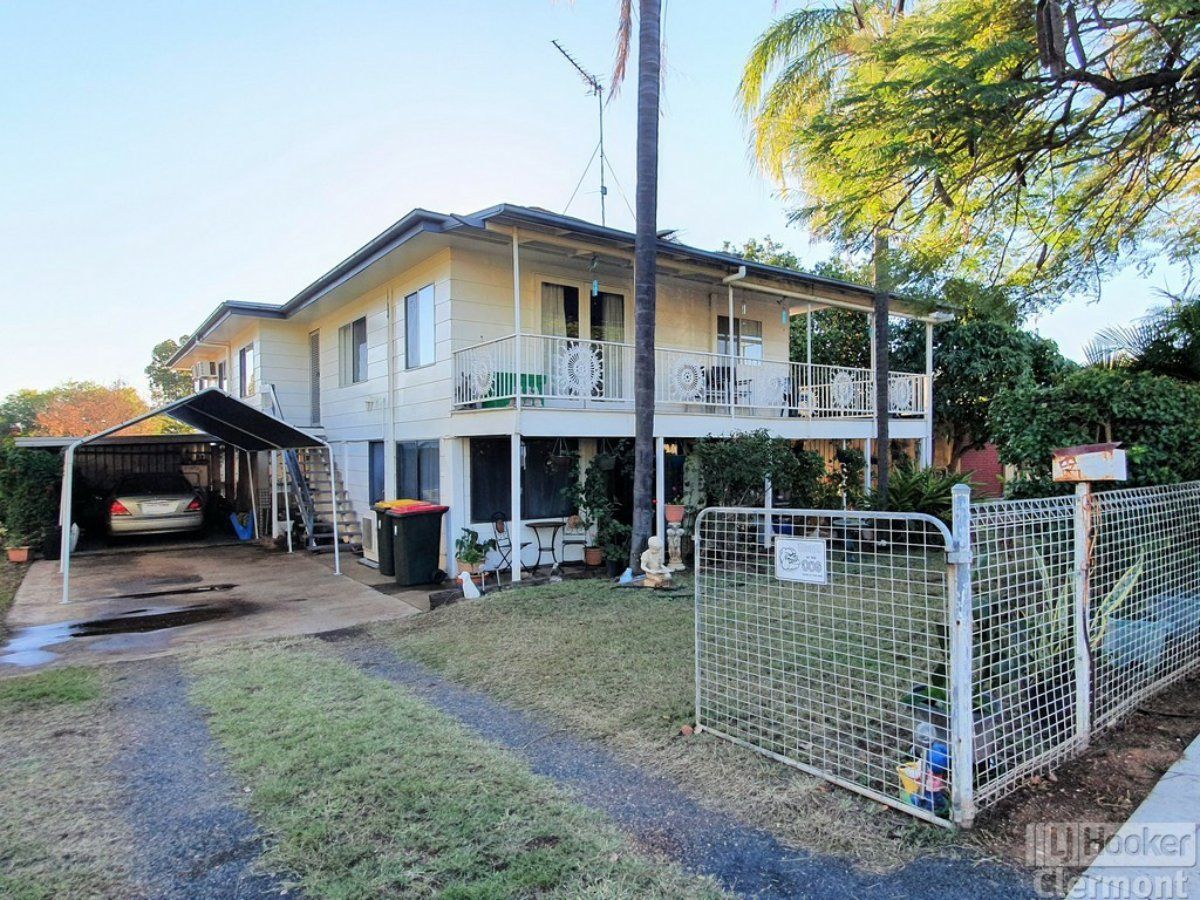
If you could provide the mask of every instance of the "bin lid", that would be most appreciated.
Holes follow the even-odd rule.
[[[385,512],[390,509],[394,509],[415,506],[421,506],[430,505],[425,501],[404,498],[400,499],[378,501],[372,508],[378,512]]]
[[[449,508],[448,506],[425,503],[427,504],[412,505],[396,508],[391,508],[387,509],[387,516],[399,517],[416,514],[429,514],[436,513],[440,514],[446,512]]]

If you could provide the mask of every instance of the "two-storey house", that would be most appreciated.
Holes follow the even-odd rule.
[[[522,542],[535,540],[523,523],[564,516],[563,469],[545,463],[567,451],[586,459],[604,442],[633,436],[633,234],[538,209],[504,204],[465,216],[414,210],[282,305],[224,302],[199,326],[172,362],[195,373],[199,386],[214,384],[296,425],[316,430],[332,446],[348,509],[359,515],[382,497],[416,497],[447,504],[447,539],[471,525],[489,536],[493,516],[502,515]],[[873,371],[789,359],[789,320],[831,305],[872,314],[871,289],[698,249],[664,238],[659,243],[655,392],[659,515],[671,486],[667,460],[691,439],[757,428],[824,450],[851,443],[870,453],[875,431]],[[931,341],[925,372],[891,375],[892,439],[908,442],[926,464],[932,454]],[[938,320],[896,298],[891,315]]]

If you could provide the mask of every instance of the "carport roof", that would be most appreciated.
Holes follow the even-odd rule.
[[[75,446],[98,442],[137,423],[159,415],[166,415],[193,427],[222,442],[250,452],[323,447],[322,441],[273,416],[261,411],[215,387],[212,387],[144,414],[114,427],[78,440]]]

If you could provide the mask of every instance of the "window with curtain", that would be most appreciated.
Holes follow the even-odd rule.
[[[578,453],[578,443],[575,439],[565,440],[554,438],[531,438],[524,441],[524,455],[522,475],[522,517],[527,520],[566,517],[575,511],[564,495],[573,466],[569,455]]]
[[[506,437],[471,438],[470,443],[470,520],[477,523],[489,522],[496,513],[501,513],[506,520],[511,519],[511,439]]]
[[[432,364],[436,359],[435,318],[435,295],[434,286],[430,284],[405,297],[405,367],[410,369]]]
[[[574,512],[564,495],[572,469],[571,461],[563,453],[577,453],[578,441],[546,438],[531,438],[523,441],[522,481],[522,518],[526,520],[564,517]],[[471,522],[488,522],[499,511],[507,521],[511,519],[511,438],[507,437],[472,438],[470,444]]]
[[[718,316],[717,324],[718,330],[717,353],[735,355],[745,360],[763,360],[763,328],[762,321],[739,318],[735,319],[733,340],[731,345],[728,316]]]
[[[416,499],[434,503],[440,502],[440,465],[438,440],[397,442],[396,448],[397,458],[397,488],[400,498]]]
[[[571,286],[543,283],[541,291],[541,333],[545,335],[575,338],[580,338],[579,293],[578,288]]]
[[[625,299],[623,295],[609,292],[600,292],[590,301],[590,336],[592,340],[621,343],[625,340]]]
[[[345,386],[365,381],[367,377],[367,324],[365,316],[358,319],[339,328],[339,385]]]

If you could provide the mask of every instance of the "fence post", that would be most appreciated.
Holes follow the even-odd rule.
[[[1081,482],[1076,484],[1076,498],[1074,524],[1075,590],[1075,641],[1074,654],[1076,734],[1081,749],[1087,746],[1090,738],[1091,725],[1092,667],[1089,639],[1090,565],[1092,530],[1092,495],[1090,483]]]
[[[973,768],[974,764],[973,606],[971,580],[970,490],[967,485],[953,487],[952,514],[953,546],[948,554],[948,583],[951,595],[950,672],[951,791],[952,821],[964,828],[971,828],[975,814]]]

